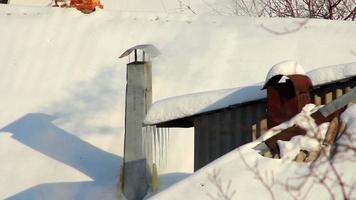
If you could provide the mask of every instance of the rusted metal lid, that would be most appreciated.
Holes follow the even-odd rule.
[[[149,55],[153,58],[158,56],[159,54],[160,56],[160,52],[159,51],[154,45],[150,44],[140,44],[142,45],[137,45],[126,50],[119,58],[122,58],[127,56],[131,54],[134,50],[139,49],[143,51]]]

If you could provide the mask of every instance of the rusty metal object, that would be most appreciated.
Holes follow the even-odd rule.
[[[266,140],[265,143],[269,148],[273,154],[279,154],[279,148],[277,142],[277,140],[288,141],[293,137],[299,135],[304,135],[306,134],[306,130],[298,126],[293,126],[293,127],[286,129]],[[336,118],[347,108],[342,108],[331,115],[327,117],[325,117],[318,111],[310,116],[315,120],[315,121],[317,125],[319,125],[323,123],[332,121],[332,119]],[[328,133],[331,134],[333,133]],[[331,137],[333,136],[328,136]],[[332,139],[334,138],[329,138]]]
[[[96,7],[103,9],[105,7],[101,4],[100,0],[71,0],[69,6],[72,7],[73,7],[82,12],[86,14],[89,14],[95,11]]]
[[[339,116],[341,113],[345,111],[346,107],[347,106],[345,106],[329,115],[330,116],[324,117],[323,114],[319,111],[321,110],[314,112],[316,113],[311,114],[311,116],[315,121],[316,124],[319,125],[326,122],[331,122],[334,118]]]
[[[302,109],[306,104],[311,103],[310,91],[312,87],[312,83],[308,76],[302,75],[290,75],[286,76],[280,75],[276,75],[269,80],[265,85],[264,88],[267,88],[267,108],[268,124],[268,128],[271,128],[280,124],[290,119],[302,110]]]

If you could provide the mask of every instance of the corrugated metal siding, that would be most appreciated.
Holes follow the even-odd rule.
[[[194,119],[195,129],[195,171],[212,161],[241,145],[250,142],[254,138],[259,137],[260,134],[266,130],[266,127],[262,121],[266,116],[266,106],[265,102],[259,102],[241,107],[232,108],[221,111],[199,116]]]
[[[265,100],[261,100],[244,104],[238,106],[200,115],[193,118],[195,130],[195,161],[194,168],[197,170],[214,160],[234,149],[257,138],[267,130],[267,121],[266,104]],[[350,90],[356,86],[356,77],[348,80],[329,84],[314,88],[311,94],[314,103],[318,105],[328,103]]]

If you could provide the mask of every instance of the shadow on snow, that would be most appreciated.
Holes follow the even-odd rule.
[[[20,142],[43,154],[78,170],[90,177],[94,181],[80,182],[69,182],[41,184],[28,189],[8,198],[9,200],[28,199],[114,199],[118,169],[122,159],[118,156],[114,154],[106,152],[90,144],[54,125],[52,122],[55,118],[49,115],[40,113],[28,114],[0,130],[12,133],[14,138]]]

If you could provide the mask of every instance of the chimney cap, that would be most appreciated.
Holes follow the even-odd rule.
[[[159,51],[154,45],[150,44],[140,44],[142,45],[137,45],[126,50],[119,58],[122,58],[127,56],[131,54],[134,50],[139,49],[150,55],[152,58],[156,57],[161,54],[160,53]]]

